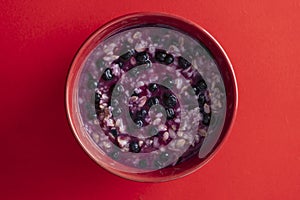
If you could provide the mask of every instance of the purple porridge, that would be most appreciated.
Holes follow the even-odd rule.
[[[213,58],[206,48],[196,40],[181,32],[168,27],[146,26],[145,27],[133,28],[119,32],[105,39],[94,49],[85,60],[83,70],[79,79],[78,99],[82,123],[86,131],[100,151],[112,158],[111,167],[116,162],[120,163],[137,171],[152,171],[186,162],[193,157],[205,158],[212,150],[221,132],[224,123],[226,111],[226,96],[224,84],[221,75]]]

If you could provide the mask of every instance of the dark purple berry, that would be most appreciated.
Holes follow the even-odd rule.
[[[210,124],[210,120],[211,118],[210,114],[204,113],[203,114],[203,118],[202,123],[207,126]]]
[[[138,96],[138,93],[135,91],[134,90],[131,96]]]
[[[153,83],[150,83],[148,87],[148,89],[152,92],[153,92],[158,88],[157,84]]]
[[[172,63],[173,63],[174,59],[173,55],[169,54],[167,54],[164,61],[165,64],[168,65]]]
[[[129,51],[125,53],[120,56],[121,59],[125,61],[129,60],[133,54],[133,52]]]
[[[101,97],[102,96],[98,93],[95,93],[95,100],[96,104],[99,104]]]
[[[200,90],[195,86],[193,86],[193,90],[196,95],[198,95],[200,92]]]
[[[129,145],[129,147],[130,151],[135,153],[139,153],[141,149],[137,141],[131,141]]]
[[[164,102],[167,107],[174,107],[176,105],[177,101],[177,99],[175,95],[171,94],[165,94],[164,97]]]
[[[202,92],[200,95],[199,93],[198,99],[198,103],[200,107],[203,107],[205,102],[206,102],[206,99],[204,94]]]
[[[147,116],[147,111],[145,109],[141,109],[143,110],[138,111],[137,117],[143,119]]]
[[[122,68],[124,64],[123,61],[122,61],[119,59],[118,59],[112,63],[116,64],[121,68]]]
[[[147,60],[148,62],[149,57],[147,53],[145,52],[140,52],[136,54],[135,58],[138,64],[142,64],[146,63]]]
[[[137,119],[135,122],[135,123],[139,128],[143,127],[143,121],[141,119]]]
[[[167,54],[165,50],[157,50],[155,53],[155,58],[158,62],[163,63],[167,65],[171,64],[172,62],[173,64],[174,59],[173,55],[169,54]]]
[[[107,81],[112,79],[114,75],[113,76],[112,71],[110,68],[106,68],[108,69],[105,69],[104,73],[102,75],[102,79],[106,80]]]
[[[159,99],[156,97],[152,97],[148,99],[147,104],[150,108],[152,106],[158,104],[159,104]]]
[[[196,88],[200,91],[203,91],[207,89],[207,85],[205,81],[203,80],[205,79],[203,79],[199,80],[196,84]]]
[[[175,116],[174,110],[172,108],[168,108],[166,109],[167,119],[173,119]]]
[[[207,85],[203,79],[199,80],[193,87],[193,89],[196,95],[197,95],[201,92],[202,92],[207,89]]]
[[[143,64],[145,64],[145,67],[146,69],[152,66],[152,62],[150,60],[146,60]]]
[[[116,129],[112,129],[111,128],[110,133],[116,138],[118,134]]]
[[[186,69],[191,66],[191,63],[189,62],[184,58],[180,56],[178,58],[178,64],[181,68]]]
[[[162,63],[165,62],[165,57],[166,59],[167,55],[166,51],[162,50],[157,50],[155,53],[155,58],[157,61]]]

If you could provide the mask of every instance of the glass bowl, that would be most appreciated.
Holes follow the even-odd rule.
[[[216,40],[206,31],[194,23],[176,16],[159,13],[135,13],[120,17],[109,22],[101,27],[88,38],[78,51],[71,65],[66,84],[66,105],[68,118],[75,136],[88,155],[98,164],[112,173],[131,180],[146,182],[158,182],[172,180],[190,174],[204,165],[217,151],[230,131],[236,114],[238,99],[237,85],[233,68],[225,52]]]

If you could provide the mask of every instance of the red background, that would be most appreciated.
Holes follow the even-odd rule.
[[[0,43],[1,47],[0,60],[1,65],[0,82],[1,95],[0,106],[1,137],[0,142],[1,161],[0,168],[0,199],[140,199],[144,200],[159,199],[300,199],[300,194],[300,60],[300,0],[288,0],[270,1],[266,0],[244,1],[198,0],[180,1],[176,0],[154,1],[98,1],[60,1],[56,0],[48,1],[0,1]],[[125,180],[109,173],[101,168],[86,155],[73,136],[67,121],[64,104],[64,87],[69,66],[77,50],[86,38],[99,26],[117,16],[136,11],[161,11],[176,14],[198,23],[212,34],[221,44],[228,54],[234,66],[239,86],[239,108],[233,130],[222,148],[208,164],[193,174],[175,181],[157,184],[151,183],[139,183]]]

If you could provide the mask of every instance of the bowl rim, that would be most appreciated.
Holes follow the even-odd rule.
[[[221,148],[227,140],[232,130],[234,122],[235,122],[238,108],[238,88],[236,76],[233,67],[229,58],[225,51],[216,39],[209,33],[203,28],[194,22],[190,20],[184,18],[173,14],[162,12],[136,12],[134,13],[129,13],[110,20],[106,23],[101,26],[91,34],[88,37],[82,44],[75,54],[68,71],[66,80],[65,91],[65,107],[68,120],[70,126],[72,130],[74,136],[76,137],[77,141],[90,158],[94,160],[98,165],[112,173],[118,176],[129,180],[141,182],[162,182],[169,181],[184,177],[196,171],[208,163],[216,154]],[[80,59],[81,55],[87,50],[91,43],[100,33],[104,31],[109,27],[126,20],[134,18],[140,18],[144,16],[153,17],[161,17],[168,18],[176,20],[194,27],[200,32],[213,43],[226,63],[228,67],[227,69],[229,73],[233,88],[233,109],[232,107],[233,112],[231,116],[230,122],[226,132],[222,139],[215,145],[212,151],[202,162],[185,172],[171,176],[151,177],[137,178],[136,176],[113,169],[98,160],[84,143],[81,133],[76,125],[72,116],[72,99],[73,93],[72,88],[72,84],[74,81],[75,68]],[[213,57],[215,55],[212,53]],[[224,128],[223,126],[222,132]]]

